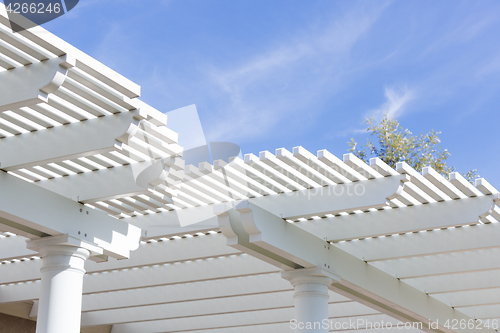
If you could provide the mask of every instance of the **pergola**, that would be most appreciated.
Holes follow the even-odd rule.
[[[402,161],[394,170],[376,157],[368,165],[350,153],[340,159],[323,149],[314,154],[300,147],[217,161],[185,166],[177,134],[167,127],[167,116],[140,100],[140,87],[39,26],[13,34],[4,7],[0,6],[0,117],[0,312],[37,321],[37,333],[111,332],[116,333],[197,332],[201,333],[292,332],[308,332],[389,330],[387,323],[422,323],[406,330],[432,332],[494,332],[500,325],[500,219],[500,193],[482,178],[472,185],[456,172],[447,180],[428,166],[420,174]],[[323,323],[329,319],[328,325],[308,330],[307,323]],[[372,325],[386,322],[385,329]]]

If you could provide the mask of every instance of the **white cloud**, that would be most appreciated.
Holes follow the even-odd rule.
[[[500,71],[500,54],[499,54],[489,62],[485,65],[481,67],[478,71],[476,75],[478,77],[482,77]]]
[[[299,124],[304,125],[315,117],[314,104],[317,100],[334,94],[343,84],[341,78],[353,70],[350,52],[354,45],[370,28],[378,18],[386,5],[373,8],[355,8],[339,19],[332,19],[330,23],[302,29],[292,39],[277,42],[275,47],[257,53],[237,66],[226,68],[213,65],[208,73],[208,84],[211,88],[211,93],[220,101],[225,101],[214,114],[213,121],[207,122],[208,137],[212,140],[243,140],[249,137],[271,133],[279,123],[285,123],[292,118],[295,125]]]
[[[410,89],[406,86],[390,86],[385,88],[385,93],[384,93],[386,101],[381,105],[377,109],[371,110],[366,114],[366,117],[371,117],[373,116],[375,120],[379,120],[387,113],[394,118],[401,116],[406,109],[410,101],[414,100],[416,97],[416,93],[415,89]]]

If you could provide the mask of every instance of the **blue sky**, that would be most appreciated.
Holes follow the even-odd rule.
[[[312,151],[327,149],[341,158],[348,148],[347,142],[352,136],[361,143],[366,140],[364,118],[372,116],[379,117],[387,110],[415,134],[432,130],[441,131],[442,146],[452,152],[449,163],[462,172],[475,168],[496,187],[500,186],[500,175],[497,171],[498,156],[496,139],[500,116],[500,1],[341,1],[287,0],[283,1],[239,0],[141,0],[80,0],[80,4],[68,14],[43,26],[49,30],[142,86],[142,100],[165,112],[195,103],[207,136],[210,141],[230,141],[240,145],[244,153],[302,146]]]

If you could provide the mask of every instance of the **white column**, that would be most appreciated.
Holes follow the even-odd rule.
[[[295,289],[294,299],[295,301],[295,317],[291,322],[290,326],[298,333],[308,332],[321,333],[328,333],[328,299],[329,301],[328,287],[332,284],[333,279],[330,275],[319,268],[311,269],[297,269],[293,271],[286,271],[282,272],[282,277],[290,281]]]
[[[83,277],[85,273],[84,264],[91,253],[99,252],[99,249],[91,244],[87,244],[68,235],[50,237],[28,242],[28,248],[38,251],[42,258],[41,277],[41,287],[37,318],[36,333],[80,333]]]

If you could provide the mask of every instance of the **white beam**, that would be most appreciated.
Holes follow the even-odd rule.
[[[191,300],[207,299],[221,297],[229,297],[243,295],[262,294],[281,291],[292,291],[293,287],[286,281],[282,279],[279,273],[266,274],[236,277],[221,279],[175,284],[111,292],[113,294],[105,293],[100,293],[83,295],[83,302],[82,311],[92,311],[108,309],[128,308],[154,304],[159,304],[172,303]],[[344,297],[334,293],[332,300],[337,302],[349,300]]]
[[[69,234],[74,237],[93,243],[104,249],[106,255],[114,256],[120,258],[127,258],[131,252],[138,247],[141,234],[140,229],[123,221],[115,219],[102,212],[89,209],[80,204],[8,174],[4,172],[0,172],[0,214],[0,222],[16,229],[18,234],[30,238],[35,238],[47,235],[54,235]]]
[[[405,279],[404,282],[429,294],[443,293],[470,290],[477,290],[491,288],[500,288],[500,270],[492,270],[490,271],[478,271],[463,273],[448,275],[434,276],[421,278]]]
[[[293,153],[294,157],[306,164],[317,172],[323,174],[336,183],[349,183],[352,181],[345,176],[346,172],[337,168],[333,168],[323,162],[315,155],[300,146],[298,146],[293,148]]]
[[[462,175],[457,172],[453,172],[449,174],[450,180],[452,184],[466,195],[470,197],[478,196],[482,196],[483,194],[463,177]]]
[[[304,174],[308,178],[312,180],[316,183],[322,186],[329,185],[336,185],[336,183],[306,163],[284,148],[276,149],[276,158],[300,173]]]
[[[500,288],[494,288],[490,289],[478,290],[438,294],[432,296],[446,304],[449,304],[458,309],[463,307],[484,305],[493,304],[500,304]]]
[[[195,260],[239,254],[239,251],[225,245],[225,238],[218,233],[190,238],[169,240],[152,243],[144,243],[140,245],[138,249],[131,252],[129,260],[110,260],[107,262],[87,262],[85,268],[88,274],[114,270],[133,269],[134,267],[158,265],[163,264],[180,262],[190,260]],[[0,266],[0,284],[7,284],[40,279],[41,260],[29,260],[29,261],[9,263]]]
[[[123,220],[146,231],[146,238],[156,238],[174,235],[183,235],[189,233],[203,232],[218,229],[217,218],[213,212],[213,206],[202,206],[198,207],[182,209],[169,211],[130,218],[126,218]]]
[[[163,174],[171,168],[182,169],[182,164],[180,159],[167,158],[159,161],[150,161],[129,165],[121,166],[117,166],[110,169],[106,169],[63,177],[38,181],[37,185],[76,201],[86,203],[120,198],[148,193],[152,183],[157,183],[161,181]]]
[[[240,327],[251,326],[254,330],[264,324],[271,324],[288,323],[293,316],[293,308],[264,310],[240,313],[234,313],[205,316],[201,318],[181,318],[153,321],[113,325],[111,333],[134,333],[139,332],[143,333],[172,332],[209,329],[215,329],[220,330],[226,327]]]
[[[158,285],[186,282],[190,282],[236,276],[267,273],[274,272],[276,268],[268,264],[246,255],[242,254],[225,257],[202,259],[194,261],[190,261],[142,267],[129,270],[112,271],[108,273],[99,273],[91,275],[87,281],[83,292],[98,292],[114,290],[119,290]]]
[[[100,272],[85,275],[83,293],[85,294],[96,293],[174,284],[193,282],[242,276],[275,273],[280,270],[273,266],[247,255],[243,254],[226,257],[211,258],[149,266],[137,267],[129,269],[115,270],[108,272]],[[0,286],[0,303],[4,303],[35,299],[39,299],[39,280]]]
[[[370,167],[374,169],[383,176],[398,175],[399,173],[393,169],[387,164],[379,158],[375,157],[370,159]]]
[[[288,308],[293,306],[293,291],[286,291],[282,292],[275,292],[264,294],[234,296],[232,297],[220,297],[209,299],[197,300],[144,306],[131,308],[113,309],[88,312],[82,314],[82,326],[92,326],[132,322],[137,322],[167,319],[172,319],[182,317],[193,317],[213,315],[228,313],[237,313],[267,309]],[[349,302],[335,303],[330,306],[334,308],[335,316],[350,316],[376,313],[374,310],[355,302]]]
[[[301,185],[306,188],[311,188],[320,187],[323,185],[315,181],[309,177],[304,175],[298,170],[281,161],[281,160],[276,157],[280,155],[281,149],[276,149],[277,156],[273,155],[268,151],[264,151],[259,153],[259,157],[262,162],[286,175],[288,177]]]
[[[467,225],[479,222],[479,216],[488,213],[494,203],[492,197],[478,197],[430,204],[381,210],[349,215],[331,217],[295,223],[301,228],[321,238],[325,238],[329,241],[335,242],[346,240],[380,236],[461,225]]]
[[[0,91],[2,91],[0,98],[0,112],[27,106],[29,106],[48,101],[48,95],[58,89],[63,83],[67,73],[68,69],[75,65],[75,59],[69,56],[63,56],[32,64],[29,66],[23,66],[0,72]]]
[[[487,195],[496,194],[498,193],[498,190],[496,189],[489,183],[483,178],[479,178],[475,180],[475,187],[480,190],[483,194]]]
[[[415,184],[419,188],[426,194],[436,201],[441,202],[439,201],[450,200],[450,197],[447,195],[418,172],[410,166],[405,162],[398,162],[396,168],[397,171],[403,174],[407,174],[411,176],[411,182]]]
[[[198,331],[198,333],[255,333],[257,328],[259,333],[290,333],[290,327],[289,323],[285,323],[281,323],[261,324],[257,325],[245,326],[232,327],[220,328],[221,327]]]
[[[367,178],[370,179],[383,177],[378,171],[373,168],[372,169],[369,165],[359,158],[352,153],[348,153],[343,155],[343,162],[351,167]]]
[[[276,292],[263,295],[245,295],[226,298],[221,298],[197,300],[163,304],[120,309],[112,309],[82,313],[82,326],[95,326],[99,325],[140,322],[159,320],[172,319],[183,317],[192,317],[204,316],[208,316],[225,313],[236,313],[266,309],[281,308],[285,308],[293,306],[293,291],[286,291],[284,292]]]
[[[401,279],[420,278],[431,276],[450,274],[456,274],[466,272],[493,270],[500,269],[500,263],[498,259],[500,256],[500,248],[494,248],[492,249],[485,249],[474,251],[455,252],[451,253],[426,256],[383,261],[372,262],[371,264],[380,269],[388,273]]]
[[[385,315],[371,315],[367,316],[359,316],[347,318],[330,318],[331,327],[344,327],[347,331],[342,330],[337,332],[362,333],[371,333],[388,332],[392,330],[388,329],[369,329],[370,322],[373,328],[373,324],[383,322],[387,323],[390,322],[397,326],[398,321]],[[206,329],[198,332],[207,333],[255,333],[257,329],[259,333],[291,333],[291,327],[289,321],[283,321],[285,322],[270,324],[262,324],[245,326],[227,327],[222,327],[210,329]],[[359,327],[359,330],[353,330],[349,328],[354,322],[354,327]],[[408,331],[419,332],[417,329],[402,330],[408,333]],[[356,326],[359,320],[360,325]]]
[[[0,169],[7,171],[39,165],[108,152],[119,149],[119,142],[126,142],[136,131],[139,120],[133,119],[141,114],[139,110],[127,112],[88,120],[84,122],[73,123],[48,129],[5,138],[0,141],[0,150],[2,154],[0,158]]]
[[[245,164],[246,164],[257,170],[261,173],[273,179],[281,185],[288,189],[288,191],[283,190],[285,193],[296,190],[302,190],[306,188],[287,176],[288,175],[277,170],[265,163],[261,161],[258,157],[253,154],[245,154],[244,158]]]
[[[388,206],[388,198],[392,198],[398,195],[402,190],[403,186],[403,182],[407,181],[407,175],[401,175],[357,182],[309,189],[278,195],[255,198],[250,199],[250,202],[276,215],[286,219],[294,219],[302,217],[321,216],[357,210],[365,210],[371,208],[380,208]]]
[[[26,248],[26,242],[27,238],[20,236],[10,236],[8,237],[0,237],[0,263],[5,260],[18,259],[27,257],[36,256],[37,252],[30,250]],[[0,268],[1,271],[1,265]]]
[[[440,174],[436,171],[430,167],[424,167],[422,170],[422,175],[430,182],[453,199],[461,199],[466,198],[466,195],[454,186],[446,179]]]
[[[226,222],[222,221],[223,233],[228,236],[234,241],[234,236],[243,248],[248,242],[255,246],[250,251],[258,251],[257,247],[262,248],[262,255],[271,252],[304,267],[320,266],[341,278],[340,282],[335,281],[332,285],[333,290],[351,298],[362,302],[378,310],[404,321],[417,321],[427,322],[430,317],[443,323],[448,319],[462,319],[469,320],[470,318],[454,310],[450,307],[430,297],[424,293],[400,281],[394,277],[337,248],[289,223],[267,211],[245,200],[236,207],[241,216],[231,215],[231,226],[243,226],[244,232],[237,228],[232,227],[232,233],[228,232]],[[450,332],[447,328],[440,326],[437,331]],[[470,332],[466,328],[458,332]],[[430,330],[424,327],[426,331]]]
[[[318,159],[331,168],[346,177],[350,180],[354,182],[367,179],[366,177],[358,172],[352,168],[335,156],[326,150],[318,150],[317,155]]]
[[[135,182],[134,169],[130,164],[125,166],[118,166],[111,169],[106,169],[58,178],[43,180],[36,183],[39,186],[56,193],[76,201],[84,203],[90,203],[94,201],[100,201],[147,193],[148,189],[140,186]]]
[[[155,305],[187,301],[229,297],[247,295],[263,295],[277,292],[294,291],[290,283],[281,278],[279,273],[265,274],[235,277],[220,279],[167,285],[116,291],[109,293],[103,293],[87,294],[83,296],[83,300],[82,311],[86,312],[110,309],[118,309],[140,307],[148,305]],[[351,302],[347,298],[330,291],[330,300],[333,302]]]
[[[485,320],[486,319],[494,319],[499,318],[500,310],[500,304],[494,304],[490,305],[486,305],[469,307],[463,307],[458,310],[472,317],[477,318]],[[500,325],[500,324],[497,320],[497,325]],[[500,327],[496,326],[497,330]]]
[[[259,325],[278,323],[286,323],[289,332],[291,331],[290,326],[290,321],[294,316],[292,307],[288,308],[263,310],[210,315],[212,316],[195,317],[179,318],[113,325],[111,333],[132,333],[139,332],[143,333],[164,332],[193,331],[213,329],[221,330],[221,333],[224,328],[235,327],[242,328],[248,326],[252,327],[254,332],[259,330]],[[329,304],[329,317],[333,319],[338,317],[336,311],[342,311],[337,304]],[[373,314],[373,310],[364,308],[361,310]],[[358,317],[365,318],[368,316],[353,316],[354,321]]]
[[[52,53],[56,56],[61,56],[65,54],[71,54],[76,60],[76,66],[105,84],[122,93],[130,98],[138,97],[140,94],[140,87],[136,84],[114,71],[68,43],[39,26],[32,27],[28,30],[24,30],[14,34],[10,33],[10,21],[4,6],[0,6],[0,25],[9,36],[16,41],[15,46],[24,51],[35,56],[40,60],[46,60]],[[25,20],[20,14],[17,18]],[[17,38],[16,34],[24,38]]]
[[[409,257],[424,256],[435,254],[458,252],[500,247],[500,223],[492,223],[490,224],[480,224],[456,228],[442,229],[397,235],[389,237],[381,237],[348,242],[344,242],[336,244],[337,247],[366,261],[378,261]]]

